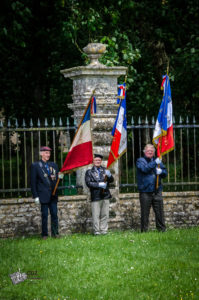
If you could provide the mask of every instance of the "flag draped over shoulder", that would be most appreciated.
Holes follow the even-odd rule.
[[[91,97],[85,110],[84,114],[77,130],[69,151],[60,172],[64,173],[71,172],[75,169],[92,163],[93,161],[93,152],[91,135],[91,131],[90,124],[91,114],[96,113],[96,102],[95,97]]]
[[[123,91],[122,92],[123,96],[120,97],[120,102],[116,119],[112,132],[113,139],[112,143],[108,160],[107,167],[108,168],[126,152],[127,148],[127,129],[126,108],[126,95],[125,88],[126,90],[125,84],[119,86],[119,89]],[[120,90],[117,95],[122,95],[120,94],[119,94]]]
[[[155,126],[155,128],[153,136],[153,143],[154,145],[157,149],[157,156],[159,157],[166,154],[174,149],[173,127],[173,121],[172,102],[170,84],[168,75],[164,75],[161,87],[163,90],[163,97],[161,105],[159,111],[157,120]]]

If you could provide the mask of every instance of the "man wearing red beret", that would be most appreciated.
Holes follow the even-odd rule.
[[[56,163],[49,161],[52,149],[46,146],[40,147],[40,151],[41,161],[35,162],[31,165],[31,191],[36,204],[41,204],[42,229],[42,238],[45,239],[48,237],[48,208],[51,215],[51,236],[58,237],[58,223],[57,208],[58,196],[57,191],[54,197],[52,194],[58,178],[58,176],[63,176],[58,174],[58,167]]]

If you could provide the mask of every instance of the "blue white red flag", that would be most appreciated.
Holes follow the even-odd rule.
[[[91,102],[91,115],[96,113],[97,108],[96,103],[96,99],[93,95]]]
[[[64,173],[71,172],[78,168],[92,163],[93,161],[93,151],[91,135],[90,121],[92,112],[95,113],[96,109],[96,102],[93,96],[89,101],[89,102],[85,110],[84,114],[77,130],[69,151],[60,172]]]
[[[124,82],[123,84],[119,84],[118,87],[118,93],[117,104],[120,104],[121,99],[124,99],[126,90],[126,85]]]
[[[157,149],[157,156],[159,157],[166,154],[174,149],[173,127],[173,117],[172,102],[170,84],[168,75],[164,75],[161,87],[163,90],[163,97],[161,105],[159,111],[157,120],[155,126],[155,128],[153,136],[153,143],[154,145]]]
[[[127,128],[126,109],[126,91],[124,94],[124,98],[122,99],[121,97],[120,102],[120,106],[119,106],[117,115],[115,123],[112,132],[113,139],[110,151],[108,160],[107,167],[108,168],[126,152],[127,148]]]

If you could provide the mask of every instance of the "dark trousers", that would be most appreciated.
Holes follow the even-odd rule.
[[[153,193],[140,193],[140,197],[141,215],[141,231],[143,232],[148,230],[149,219],[150,209],[152,205],[155,215],[156,227],[158,231],[165,231],[166,229],[164,218],[163,202],[162,193],[160,190],[157,194]]]
[[[51,235],[53,236],[58,235],[58,224],[57,207],[57,203],[56,201],[52,201],[49,203],[45,204],[41,204],[42,225],[42,236],[48,236],[48,209],[49,209],[51,216]]]

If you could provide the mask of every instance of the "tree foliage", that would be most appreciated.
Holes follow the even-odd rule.
[[[128,67],[128,116],[147,116],[157,115],[162,96],[160,89],[162,75],[166,72],[169,62],[169,72],[171,84],[174,112],[176,116],[199,115],[197,111],[197,103],[199,96],[198,78],[199,64],[199,27],[198,23],[199,3],[193,0],[188,1],[182,0],[141,0],[106,0],[86,1],[74,0],[20,0],[16,1],[7,0],[2,3],[0,42],[0,55],[1,59],[0,74],[1,79],[0,83],[1,93],[0,104],[4,111],[6,117],[29,118],[66,116],[68,112],[67,103],[71,102],[72,85],[69,80],[65,81],[60,73],[60,69],[72,67],[88,63],[87,58],[81,49],[91,42],[101,42],[107,44],[107,52],[102,58],[102,63],[109,65],[123,65]]]

